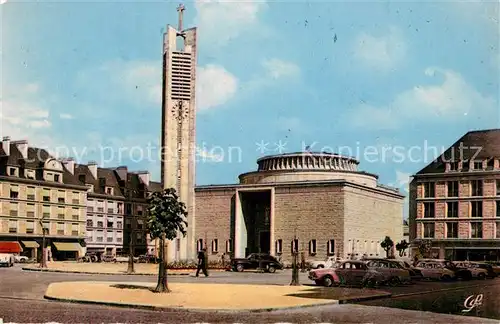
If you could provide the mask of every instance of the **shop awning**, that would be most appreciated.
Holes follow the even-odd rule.
[[[53,242],[54,245],[58,251],[63,251],[80,252],[82,248],[80,244],[75,242]]]
[[[18,242],[0,242],[0,253],[21,253],[23,250],[21,246]]]
[[[25,248],[38,248],[41,246],[35,241],[21,241]]]

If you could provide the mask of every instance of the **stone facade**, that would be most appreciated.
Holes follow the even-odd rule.
[[[286,263],[291,262],[293,248],[304,254],[307,260],[323,260],[329,256],[337,256],[343,258],[385,255],[379,243],[388,235],[397,243],[403,238],[402,218],[403,214],[403,196],[393,189],[376,185],[376,176],[357,171],[354,162],[347,170],[343,170],[340,165],[322,160],[324,153],[307,153],[321,170],[322,180],[310,179],[315,169],[314,162],[308,163],[308,169],[303,171],[295,169],[292,182],[286,175],[290,170],[280,170],[280,165],[285,168],[301,160],[301,153],[278,156],[279,161],[268,161],[262,164],[272,166],[273,170],[260,170],[266,175],[260,176],[257,171],[239,176],[243,183],[231,185],[201,186],[196,188],[196,236],[198,248],[206,247],[211,260],[219,259],[225,254],[238,257],[245,257],[245,250],[240,241],[247,236],[238,234],[239,230],[248,232],[248,223],[243,225],[237,221],[243,212],[240,206],[245,202],[245,196],[253,192],[266,192],[270,197],[270,218],[268,228],[270,239],[269,251]],[[259,223],[251,225],[265,229],[260,218]],[[335,165],[335,169],[324,170],[328,164]],[[270,176],[281,181],[269,181]],[[341,179],[344,171],[348,180]],[[361,182],[353,180],[358,174]],[[212,248],[218,246],[217,252]],[[289,156],[293,162],[287,161]],[[329,171],[331,179],[327,177]]]
[[[422,240],[430,240],[437,255],[441,258],[480,260],[491,259],[500,261],[500,130],[493,130],[469,132],[447,150],[443,155],[416,174],[410,186],[410,228],[411,238],[414,252]],[[434,213],[425,213],[425,206],[434,205]],[[451,159],[455,150],[461,147],[460,154],[454,154],[462,160]],[[425,195],[425,188],[434,187],[436,192]],[[453,206],[458,206],[458,211],[453,212]],[[466,148],[471,148],[470,153]]]

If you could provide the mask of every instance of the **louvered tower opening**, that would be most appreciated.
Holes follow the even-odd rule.
[[[172,53],[172,68],[171,91],[171,95],[172,99],[177,100],[190,100],[191,94],[191,71],[192,67],[191,58],[191,53],[181,52],[176,51]]]

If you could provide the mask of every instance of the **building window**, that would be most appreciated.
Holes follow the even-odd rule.
[[[447,238],[458,238],[458,222],[448,222],[447,225]]]
[[[18,203],[15,203],[11,202],[10,205],[10,211],[9,215],[12,216],[18,216]]]
[[[435,203],[433,202],[425,202],[424,205],[424,218],[434,218],[435,216]]]
[[[218,243],[218,239],[213,239],[212,242],[212,253],[218,253],[218,247],[219,249]]]
[[[291,246],[291,250],[292,254],[298,252],[298,247],[299,247],[298,243],[298,239],[294,239],[293,241],[292,239]]]
[[[73,223],[72,226],[72,230],[71,235],[74,236],[78,236],[79,234],[79,228],[78,223]]]
[[[327,242],[327,252],[329,255],[333,255],[335,252],[335,240],[332,239]]]
[[[471,182],[471,195],[474,196],[483,196],[483,181],[481,180],[474,180],[472,181]]]
[[[433,182],[425,182],[424,185],[424,197],[426,198],[435,197],[435,183]]]
[[[103,221],[98,221],[97,224],[98,229],[99,228],[103,228]]]
[[[26,233],[29,234],[33,234],[34,232],[34,221],[27,221],[26,224]]]
[[[423,223],[424,233],[423,237],[426,238],[434,238],[435,230],[435,224],[433,223]]]
[[[275,242],[275,246],[276,254],[282,254],[282,239],[279,239]]]
[[[316,240],[314,239],[309,241],[309,254],[314,255],[317,253],[316,246]]]
[[[458,218],[458,202],[447,202],[447,217],[450,218]]]
[[[17,220],[9,220],[9,233],[17,233]]]
[[[199,239],[197,242],[197,249],[198,251],[202,251],[204,247],[203,244],[203,239]]]
[[[18,199],[19,197],[19,191],[18,186],[11,186],[10,189],[10,198],[13,199]]]
[[[63,235],[65,234],[64,227],[65,224],[63,223],[57,223],[57,235]]]
[[[496,222],[496,238],[500,239],[500,222]]]
[[[471,238],[482,238],[482,223],[480,222],[471,222]]]
[[[500,196],[500,180],[496,180],[496,195],[499,196]]]
[[[500,200],[497,200],[496,203],[496,217],[500,217]]]
[[[459,182],[457,181],[448,181],[447,183],[447,187],[448,197],[458,197],[459,195]]]
[[[118,221],[117,224],[117,228],[120,229],[121,229],[123,225],[122,226],[122,222]]]
[[[54,177],[54,181],[56,182],[60,182],[60,175],[59,174],[55,174]]]
[[[450,162],[449,165],[450,165],[450,169],[448,170],[453,171],[457,171],[458,169],[458,162]]]
[[[470,217],[482,217],[483,209],[483,202],[481,201],[475,201],[471,202],[471,213]]]
[[[476,170],[482,170],[483,168],[483,162],[481,161],[474,161],[473,164],[473,169]]]
[[[232,251],[232,240],[230,239],[226,241],[226,251],[227,253],[231,253]]]
[[[93,227],[93,220],[92,219],[88,219],[87,222],[87,227]]]
[[[9,176],[16,176],[17,171],[16,168],[11,168],[13,167],[9,168]]]

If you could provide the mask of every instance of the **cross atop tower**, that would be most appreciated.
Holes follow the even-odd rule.
[[[183,28],[183,13],[185,10],[185,8],[183,4],[181,2],[177,8],[177,10],[179,14],[178,27],[178,31],[181,32],[182,32]]]

